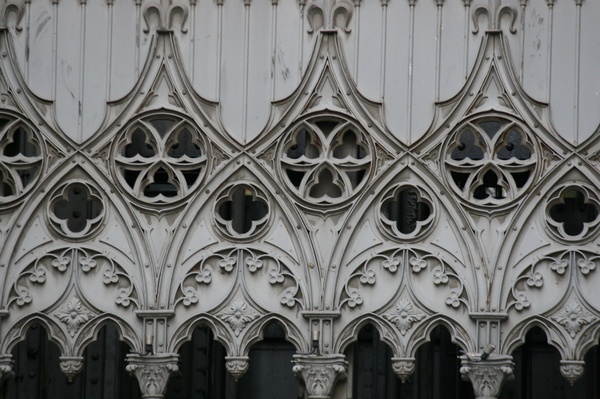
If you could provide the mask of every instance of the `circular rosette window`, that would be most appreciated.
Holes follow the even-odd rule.
[[[393,239],[401,239],[405,240],[420,237],[426,233],[433,224],[434,218],[434,213],[433,202],[427,192],[416,186],[410,185],[400,185],[388,191],[382,199],[380,206],[380,216],[379,220],[384,232]]]
[[[176,115],[164,114],[146,116],[136,120],[123,131],[114,148],[117,180],[133,196],[143,201],[155,204],[173,203],[189,195],[202,181],[208,166],[208,148],[202,134],[190,122]]]
[[[268,199],[263,192],[259,188],[252,184],[244,182],[231,185],[224,189],[219,195],[215,204],[215,211],[213,215],[216,225],[222,234],[229,238],[238,239],[249,239],[254,238],[266,228],[269,218],[270,212]]]
[[[446,175],[449,185],[464,199],[472,204],[479,206],[494,206],[505,205],[519,198],[530,184],[535,173],[537,164],[536,147],[530,136],[520,124],[502,117],[486,117],[472,120],[459,127],[455,133],[450,136],[445,152],[445,163]]]
[[[593,237],[598,230],[600,225],[600,202],[594,192],[594,190],[582,185],[575,186],[566,186],[554,192],[547,203],[545,219],[549,229],[556,238],[568,241],[576,241],[585,240]]]
[[[357,125],[349,121],[335,116],[327,115],[304,120],[297,124],[286,136],[282,144],[280,161],[281,173],[287,186],[295,195],[312,204],[325,205],[332,205],[341,203],[349,199],[366,184],[372,169],[372,147],[365,135]]]
[[[75,239],[86,238],[97,231],[100,227],[105,217],[105,209],[101,195],[97,190],[88,184],[81,182],[72,182],[62,186],[53,193],[49,202],[47,212],[49,218],[50,224],[56,232],[68,239]]]
[[[31,189],[39,177],[42,167],[44,158],[41,143],[37,134],[30,126],[21,120],[2,114],[0,118],[0,204],[7,203],[20,197]]]

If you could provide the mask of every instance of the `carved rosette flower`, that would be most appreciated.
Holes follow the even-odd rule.
[[[245,356],[225,356],[226,364],[226,368],[229,374],[233,377],[235,381],[238,381],[247,371],[249,367],[249,357]]]
[[[572,387],[576,381],[580,379],[584,372],[585,366],[585,362],[576,360],[560,360],[560,370],[562,377],[568,381]]]
[[[89,321],[94,316],[81,302],[79,298],[73,296],[69,301],[62,309],[54,314],[61,322],[65,323],[67,330],[73,338],[82,325]]]
[[[248,307],[245,301],[238,299],[231,304],[228,309],[221,312],[218,317],[229,324],[237,337],[248,323],[256,319],[261,316],[253,309]]]
[[[565,328],[572,338],[575,338],[576,334],[581,330],[582,326],[589,323],[594,320],[593,316],[584,310],[578,302],[572,301],[566,305],[564,309],[551,318]]]
[[[394,308],[383,314],[384,318],[395,324],[400,331],[402,335],[405,335],[407,331],[411,328],[414,323],[426,317],[425,314],[414,308],[413,304],[407,298],[401,298]]]
[[[135,375],[138,380],[143,399],[163,399],[166,391],[167,382],[171,375],[179,372],[178,363],[178,355],[167,354],[142,357],[136,354],[127,355],[128,364],[125,369],[132,375]]]
[[[298,378],[303,381],[307,391],[309,399],[329,399],[336,384],[339,379],[345,378],[347,365],[342,355],[318,356],[312,356],[294,355],[294,362],[293,371]]]
[[[392,360],[392,367],[394,372],[400,379],[402,383],[406,383],[412,375],[416,369],[416,358],[400,358],[394,357],[390,360]]]
[[[84,359],[83,357],[70,357],[62,356],[59,358],[60,362],[60,369],[62,373],[66,376],[68,382],[72,383],[75,378],[81,371],[83,367],[83,363]]]
[[[460,370],[461,375],[463,380],[467,381],[471,381],[477,399],[494,399],[498,397],[503,382],[514,378],[513,372],[514,368],[514,364],[511,356],[493,355],[485,361],[475,361],[471,360],[466,357],[461,357],[462,363]]]

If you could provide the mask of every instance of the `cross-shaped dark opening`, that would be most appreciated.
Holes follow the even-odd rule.
[[[259,220],[265,217],[268,211],[268,206],[266,202],[256,197],[253,188],[246,186],[240,186],[234,189],[230,200],[223,202],[219,207],[218,211],[221,218],[228,221],[230,220],[232,228],[239,234],[246,234],[251,230],[253,221]]]
[[[56,202],[53,208],[55,215],[59,218],[67,221],[67,226],[70,231],[74,233],[78,233],[84,230],[87,224],[87,220],[92,220],[99,216],[104,208],[102,204],[97,198],[91,198],[90,194],[87,188],[80,184],[74,184],[67,189],[66,194],[66,198]]]
[[[424,202],[419,200],[418,192],[413,188],[407,188],[400,191],[391,199],[383,203],[382,208],[382,213],[388,220],[396,222],[396,228],[403,234],[409,234],[415,231],[418,222],[426,220],[430,215],[431,211],[429,206]]]
[[[573,189],[566,192],[563,197],[563,202],[553,205],[550,209],[550,217],[557,222],[562,223],[565,233],[570,236],[576,236],[582,233],[584,227],[584,223],[588,223],[594,221],[598,216],[598,209],[594,204],[585,202],[585,197],[584,193],[577,189]]]

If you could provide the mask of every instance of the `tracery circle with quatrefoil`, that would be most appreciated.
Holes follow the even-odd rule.
[[[0,204],[8,203],[19,198],[31,189],[39,177],[44,164],[44,155],[43,146],[37,133],[29,124],[8,114],[0,114]]]
[[[530,185],[537,170],[537,146],[525,127],[521,123],[502,116],[491,115],[474,118],[462,124],[449,138],[445,147],[444,165],[448,184],[465,200],[474,205],[490,207],[509,204],[521,196]]]
[[[600,228],[600,201],[597,195],[595,194],[596,190],[583,184],[566,185],[554,191],[549,198],[546,205],[546,214],[545,221],[551,234],[560,241],[572,242],[575,241],[586,241],[594,237]]]
[[[192,193],[201,183],[209,166],[209,148],[201,132],[189,121],[177,115],[171,114],[153,114],[136,119],[124,129],[114,147],[115,173],[122,187],[134,197],[145,202],[156,204],[174,203]]]
[[[280,148],[280,172],[288,188],[297,196],[310,203],[323,206],[339,204],[349,199],[365,185],[370,175],[373,166],[372,157],[372,145],[360,127],[353,122],[335,115],[321,115],[302,120],[292,127],[284,139]]]

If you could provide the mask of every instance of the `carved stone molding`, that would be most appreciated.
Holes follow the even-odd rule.
[[[416,369],[416,358],[406,358],[394,357],[390,360],[392,360],[392,367],[394,372],[400,379],[402,383],[406,383],[415,371]]]
[[[77,377],[83,368],[84,357],[74,357],[62,356],[59,357],[60,363],[60,369],[62,373],[66,376],[68,382],[72,383],[75,378]]]
[[[338,381],[346,377],[347,363],[344,355],[330,355],[322,356],[300,355],[294,355],[294,363],[293,370],[298,379],[304,382],[309,399],[330,399],[333,389]]]
[[[14,377],[13,366],[14,362],[12,354],[6,355],[0,355],[0,385],[5,381],[3,380]]]
[[[560,371],[562,376],[568,381],[572,387],[576,381],[581,378],[584,372],[585,366],[585,362],[578,360],[560,360]]]
[[[231,374],[235,381],[238,381],[247,371],[249,367],[249,357],[245,356],[225,356],[226,364],[226,368],[230,375]]]
[[[130,374],[135,375],[138,380],[142,394],[142,398],[147,399],[163,399],[165,394],[168,380],[171,375],[179,371],[178,364],[179,355],[175,354],[159,354],[151,356],[143,356],[135,354],[130,354],[126,356],[129,364],[125,368]]]
[[[477,399],[497,399],[502,385],[505,380],[509,380],[513,378],[514,363],[511,356],[503,355],[492,355],[489,359],[483,361],[471,360],[464,356],[461,357],[461,366],[460,370],[463,380],[471,382]]]

